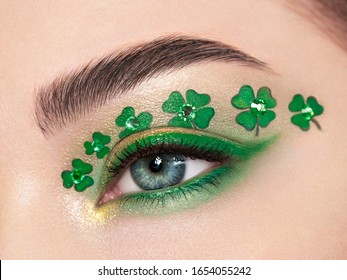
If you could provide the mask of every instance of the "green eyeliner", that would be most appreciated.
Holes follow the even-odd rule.
[[[131,214],[150,215],[162,215],[182,211],[182,210],[196,207],[202,203],[206,202],[223,191],[231,182],[235,182],[236,178],[232,171],[239,174],[240,171],[238,167],[232,168],[226,165],[218,167],[207,174],[203,174],[196,178],[187,181],[179,186],[174,186],[158,191],[150,191],[130,194],[123,197],[120,202],[122,206],[121,209],[127,213]],[[228,184],[224,183],[226,179],[230,179]]]
[[[276,137],[250,142],[245,144],[241,144],[222,137],[193,129],[186,129],[182,128],[173,130],[166,128],[158,128],[151,131],[147,131],[142,133],[134,134],[132,139],[125,139],[119,142],[111,152],[104,168],[105,172],[102,181],[100,193],[105,192],[109,183],[122,174],[123,170],[130,164],[132,158],[141,158],[153,154],[161,153],[165,154],[178,153],[188,157],[194,157],[217,162],[216,167],[212,170],[174,186],[167,187],[157,190],[126,194],[123,195],[114,201],[107,202],[103,207],[113,207],[113,204],[120,205],[120,209],[126,213],[149,215],[167,214],[196,206],[203,202],[208,200],[218,194],[229,186],[234,185],[237,179],[241,178],[245,171],[244,164],[250,159],[267,148],[270,144],[274,142]]]

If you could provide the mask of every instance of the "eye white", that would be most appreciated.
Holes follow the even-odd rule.
[[[186,164],[185,175],[180,183],[182,183],[203,173],[209,170],[216,165],[216,163],[200,159],[192,159],[185,156],[185,166]],[[117,184],[118,188],[122,194],[132,193],[145,191],[137,185],[133,178],[131,174],[130,168],[128,167],[123,174]]]

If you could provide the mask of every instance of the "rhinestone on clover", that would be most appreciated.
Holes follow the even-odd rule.
[[[71,171],[71,177],[73,181],[74,184],[78,184],[81,183],[85,176],[79,169],[78,169]]]
[[[307,120],[311,120],[314,116],[314,112],[312,108],[308,105],[306,105],[301,111],[301,113],[304,117]]]
[[[292,100],[288,106],[289,111],[297,113],[291,117],[291,123],[297,126],[303,131],[307,131],[310,129],[310,125],[311,121],[320,131],[321,127],[316,118],[316,117],[320,115],[324,112],[324,107],[319,103],[315,97],[310,96],[305,100],[302,94],[295,94]]]
[[[265,102],[261,99],[257,98],[251,103],[250,108],[250,109],[253,115],[257,116],[261,116],[265,114],[266,110],[267,110]]]
[[[95,140],[92,142],[92,146],[95,152],[99,152],[103,150],[104,149],[104,145],[101,141],[97,140]]]
[[[126,128],[133,131],[137,129],[138,128],[140,123],[139,122],[137,118],[132,116],[133,117],[129,117],[126,121],[126,125],[125,123]]]
[[[262,87],[258,89],[256,96],[252,87],[248,85],[243,85],[240,89],[237,95],[233,96],[231,100],[231,104],[236,108],[244,111],[239,113],[236,117],[236,121],[239,125],[243,126],[246,130],[251,131],[255,129],[255,136],[259,135],[260,128],[266,128],[276,117],[276,113],[272,109],[276,107],[277,103],[276,99],[272,97],[270,88],[266,87]]]
[[[72,161],[72,165],[73,169],[71,171],[67,170],[65,170],[61,173],[61,177],[63,180],[63,186],[68,189],[70,189],[73,185],[75,186],[75,190],[79,192],[83,192],[86,189],[94,184],[94,181],[92,177],[85,175],[90,173],[94,170],[93,169],[92,165],[84,162],[80,159],[75,159]]]
[[[178,116],[184,120],[185,121],[192,121],[196,116],[196,108],[193,106],[189,104],[183,104],[180,108],[179,113],[178,111]]]
[[[171,92],[169,97],[162,105],[162,110],[167,113],[174,114],[176,115],[168,122],[168,126],[173,127],[178,127],[200,129],[206,129],[209,125],[209,124],[215,113],[214,109],[211,107],[205,107],[211,102],[211,97],[207,94],[201,94],[192,89],[188,89],[185,95],[185,99],[180,92],[176,91]]]

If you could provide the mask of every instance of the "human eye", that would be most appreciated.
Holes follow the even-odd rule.
[[[211,199],[236,183],[243,176],[247,164],[255,155],[264,150],[274,141],[273,137],[260,140],[242,143],[234,141],[216,134],[192,129],[164,127],[158,127],[147,131],[136,133],[121,140],[113,147],[104,165],[98,190],[100,194],[96,204],[97,211],[103,211],[109,213],[116,213],[109,208],[116,208],[125,213],[149,215],[156,215],[167,214],[198,206],[198,205]]]

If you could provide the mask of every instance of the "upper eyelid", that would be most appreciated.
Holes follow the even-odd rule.
[[[135,46],[117,54],[113,54],[106,56],[95,63],[91,63],[79,70],[58,78],[48,85],[42,87],[38,90],[35,105],[35,114],[37,125],[46,136],[51,134],[56,130],[60,130],[71,121],[76,121],[80,116],[84,115],[91,109],[102,106],[106,102],[120,94],[126,92],[145,80],[173,68],[179,69],[197,62],[210,61],[235,62],[263,70],[270,70],[268,66],[263,62],[235,48],[220,42],[200,38],[168,36],[149,42]]]
[[[183,147],[183,143],[167,144],[165,139],[162,139],[162,143],[159,144],[159,146],[153,147],[155,151],[155,152],[151,150],[151,151],[145,153],[141,150],[137,150],[132,153],[139,153],[139,158],[145,157],[151,154],[163,152],[168,153],[175,153]],[[224,161],[232,155],[226,156],[226,153],[221,153],[221,155],[220,156],[212,155],[212,145],[211,145],[204,151],[204,155],[209,154],[212,159],[213,156],[213,160],[218,161]],[[121,156],[125,158],[126,158],[127,165],[132,161],[131,154],[124,155],[120,155],[118,154],[117,156],[118,160]],[[152,147],[150,141],[147,141],[146,146],[147,147]],[[183,155],[188,157],[192,155],[187,153]],[[146,139],[142,139],[139,141],[143,140],[146,143]],[[194,152],[190,151],[188,152],[194,154],[192,153]],[[113,172],[115,172],[114,169]],[[117,168],[118,170],[118,165]]]
[[[245,144],[222,137],[218,135],[200,131],[197,132],[191,129],[177,128],[169,128],[161,127],[131,135],[117,143],[112,149],[107,158],[103,168],[109,171],[114,169],[119,171],[116,176],[128,165],[131,159],[125,159],[126,164],[126,166],[124,166],[122,158],[120,157],[122,152],[128,149],[129,145],[133,145],[133,149],[137,149],[140,148],[136,145],[137,141],[145,140],[152,136],[153,140],[160,134],[167,133],[168,137],[179,137],[176,139],[187,139],[190,135],[194,137],[204,136],[216,141],[209,146],[206,146],[207,149],[213,147],[213,151],[221,153],[221,155],[218,159],[214,158],[215,161],[222,161],[232,157],[235,159],[239,159],[248,160],[255,151],[259,152],[263,150],[277,138],[273,137],[267,139],[263,139],[258,141]],[[111,179],[109,176],[110,172],[105,172],[108,173],[101,178],[101,186],[106,185]],[[118,152],[114,152],[115,148]],[[125,158],[129,155],[124,155]],[[164,153],[168,151],[165,149]],[[225,149],[229,146],[228,150]],[[116,162],[112,159],[115,158]],[[182,141],[181,145],[184,145]],[[231,145],[233,149],[230,149]]]
[[[164,154],[171,153],[181,153],[180,148],[188,145],[187,150],[187,154],[181,154],[185,156],[193,155],[198,152],[194,152],[193,145],[196,145],[195,141],[188,140],[188,143],[185,141],[188,136],[192,136],[197,139],[199,136],[193,130],[176,128],[173,131],[170,127],[171,132],[168,132],[168,135],[162,137],[162,141],[158,142],[156,138],[168,129],[162,127],[160,128],[152,129],[152,132],[145,131],[144,133],[150,135],[139,137],[136,141],[137,135],[134,134],[120,141],[125,142],[125,143],[123,148],[115,154],[111,152],[118,148],[116,144],[107,158],[107,161],[103,168],[105,172],[104,172],[99,184],[97,192],[101,194],[97,200],[97,204],[98,208],[100,200],[108,190],[113,188],[114,184],[118,182],[119,178],[134,160],[134,155],[143,149],[147,148],[144,146],[140,147],[137,142],[143,140],[145,144],[148,139],[148,145],[159,145],[158,149]],[[203,147],[199,144],[200,149],[206,148],[208,155],[204,154],[197,157],[203,159],[209,159],[213,161],[222,162],[226,163],[226,160],[231,158],[234,151],[230,150],[230,143],[225,143],[224,148],[222,148],[219,144],[226,140],[217,136],[213,136],[209,133],[203,132],[199,132],[205,135],[200,137],[207,137],[212,140],[214,137],[217,142],[209,146],[205,145]],[[120,155],[132,145],[136,149],[130,154]],[[170,146],[171,141],[168,141],[170,136],[174,137],[173,143],[178,146],[174,148]],[[143,158],[154,153],[150,152],[146,155],[140,155],[139,158]],[[211,151],[212,147],[217,150],[215,155],[213,156]],[[115,164],[112,160],[114,157],[119,163]],[[227,144],[229,147],[229,151],[225,150]],[[167,143],[168,145],[162,146],[161,143]],[[136,138],[130,141],[127,138]],[[180,143],[178,143],[177,139],[181,139]],[[139,135],[144,134],[140,132]],[[157,133],[153,132],[154,129]],[[168,149],[172,149],[169,152]],[[178,130],[182,132],[177,132]]]
[[[137,149],[136,152],[139,150],[138,143],[141,142],[145,143],[147,141],[149,142],[157,137],[157,135],[164,133],[173,134],[181,134],[181,143],[176,142],[177,146],[184,144],[182,139],[184,136],[193,135],[198,138],[195,131],[190,129],[176,128],[175,129],[163,127],[159,127],[142,132],[127,137],[115,144],[108,156],[104,167],[111,169],[107,167],[107,163],[112,164],[113,166],[117,165],[109,159],[116,156],[117,161],[120,161],[122,156],[127,159],[125,161],[128,165],[131,160],[132,159],[128,159],[129,155],[123,155],[123,152],[128,149],[129,146],[133,145],[133,147]],[[217,135],[212,136],[211,133],[203,132],[200,131],[200,133],[211,138],[218,138]],[[221,161],[231,156],[230,153],[228,157],[225,153],[218,158],[220,159],[214,159]],[[169,148],[167,145],[163,145],[159,147],[158,146],[158,150],[164,150],[164,148],[167,153]],[[214,150],[222,152],[222,148],[219,146],[214,148]],[[121,166],[117,166],[117,170],[125,167],[122,164]],[[178,150],[174,148],[171,148],[172,152]],[[162,137],[162,143],[166,142]],[[236,142],[235,142],[235,145],[242,145]],[[212,149],[212,145],[206,148]],[[115,155],[114,149],[118,150]],[[168,138],[171,136],[163,136]],[[220,141],[227,141],[225,139]]]
[[[112,158],[116,158],[120,162],[120,157],[123,152],[127,150],[130,145],[135,145],[138,151],[137,143],[144,140],[145,141],[151,136],[156,137],[156,135],[164,133],[180,133],[183,135],[184,131],[188,136],[188,131],[190,131],[192,135],[196,132],[190,129],[165,127],[157,127],[159,128],[154,128],[137,133],[130,135],[116,143],[115,143],[107,157],[103,168],[109,170],[114,168],[114,166],[117,166],[117,170],[121,170],[125,168],[124,164],[120,166],[113,161]],[[101,178],[101,185],[105,185],[111,179],[107,177]],[[127,166],[132,159],[125,159],[126,164]],[[204,132],[199,132],[206,135],[210,135],[210,133]],[[130,155],[123,155],[124,158],[126,158]],[[118,150],[116,153],[115,149]],[[113,166],[112,168],[109,166]]]

